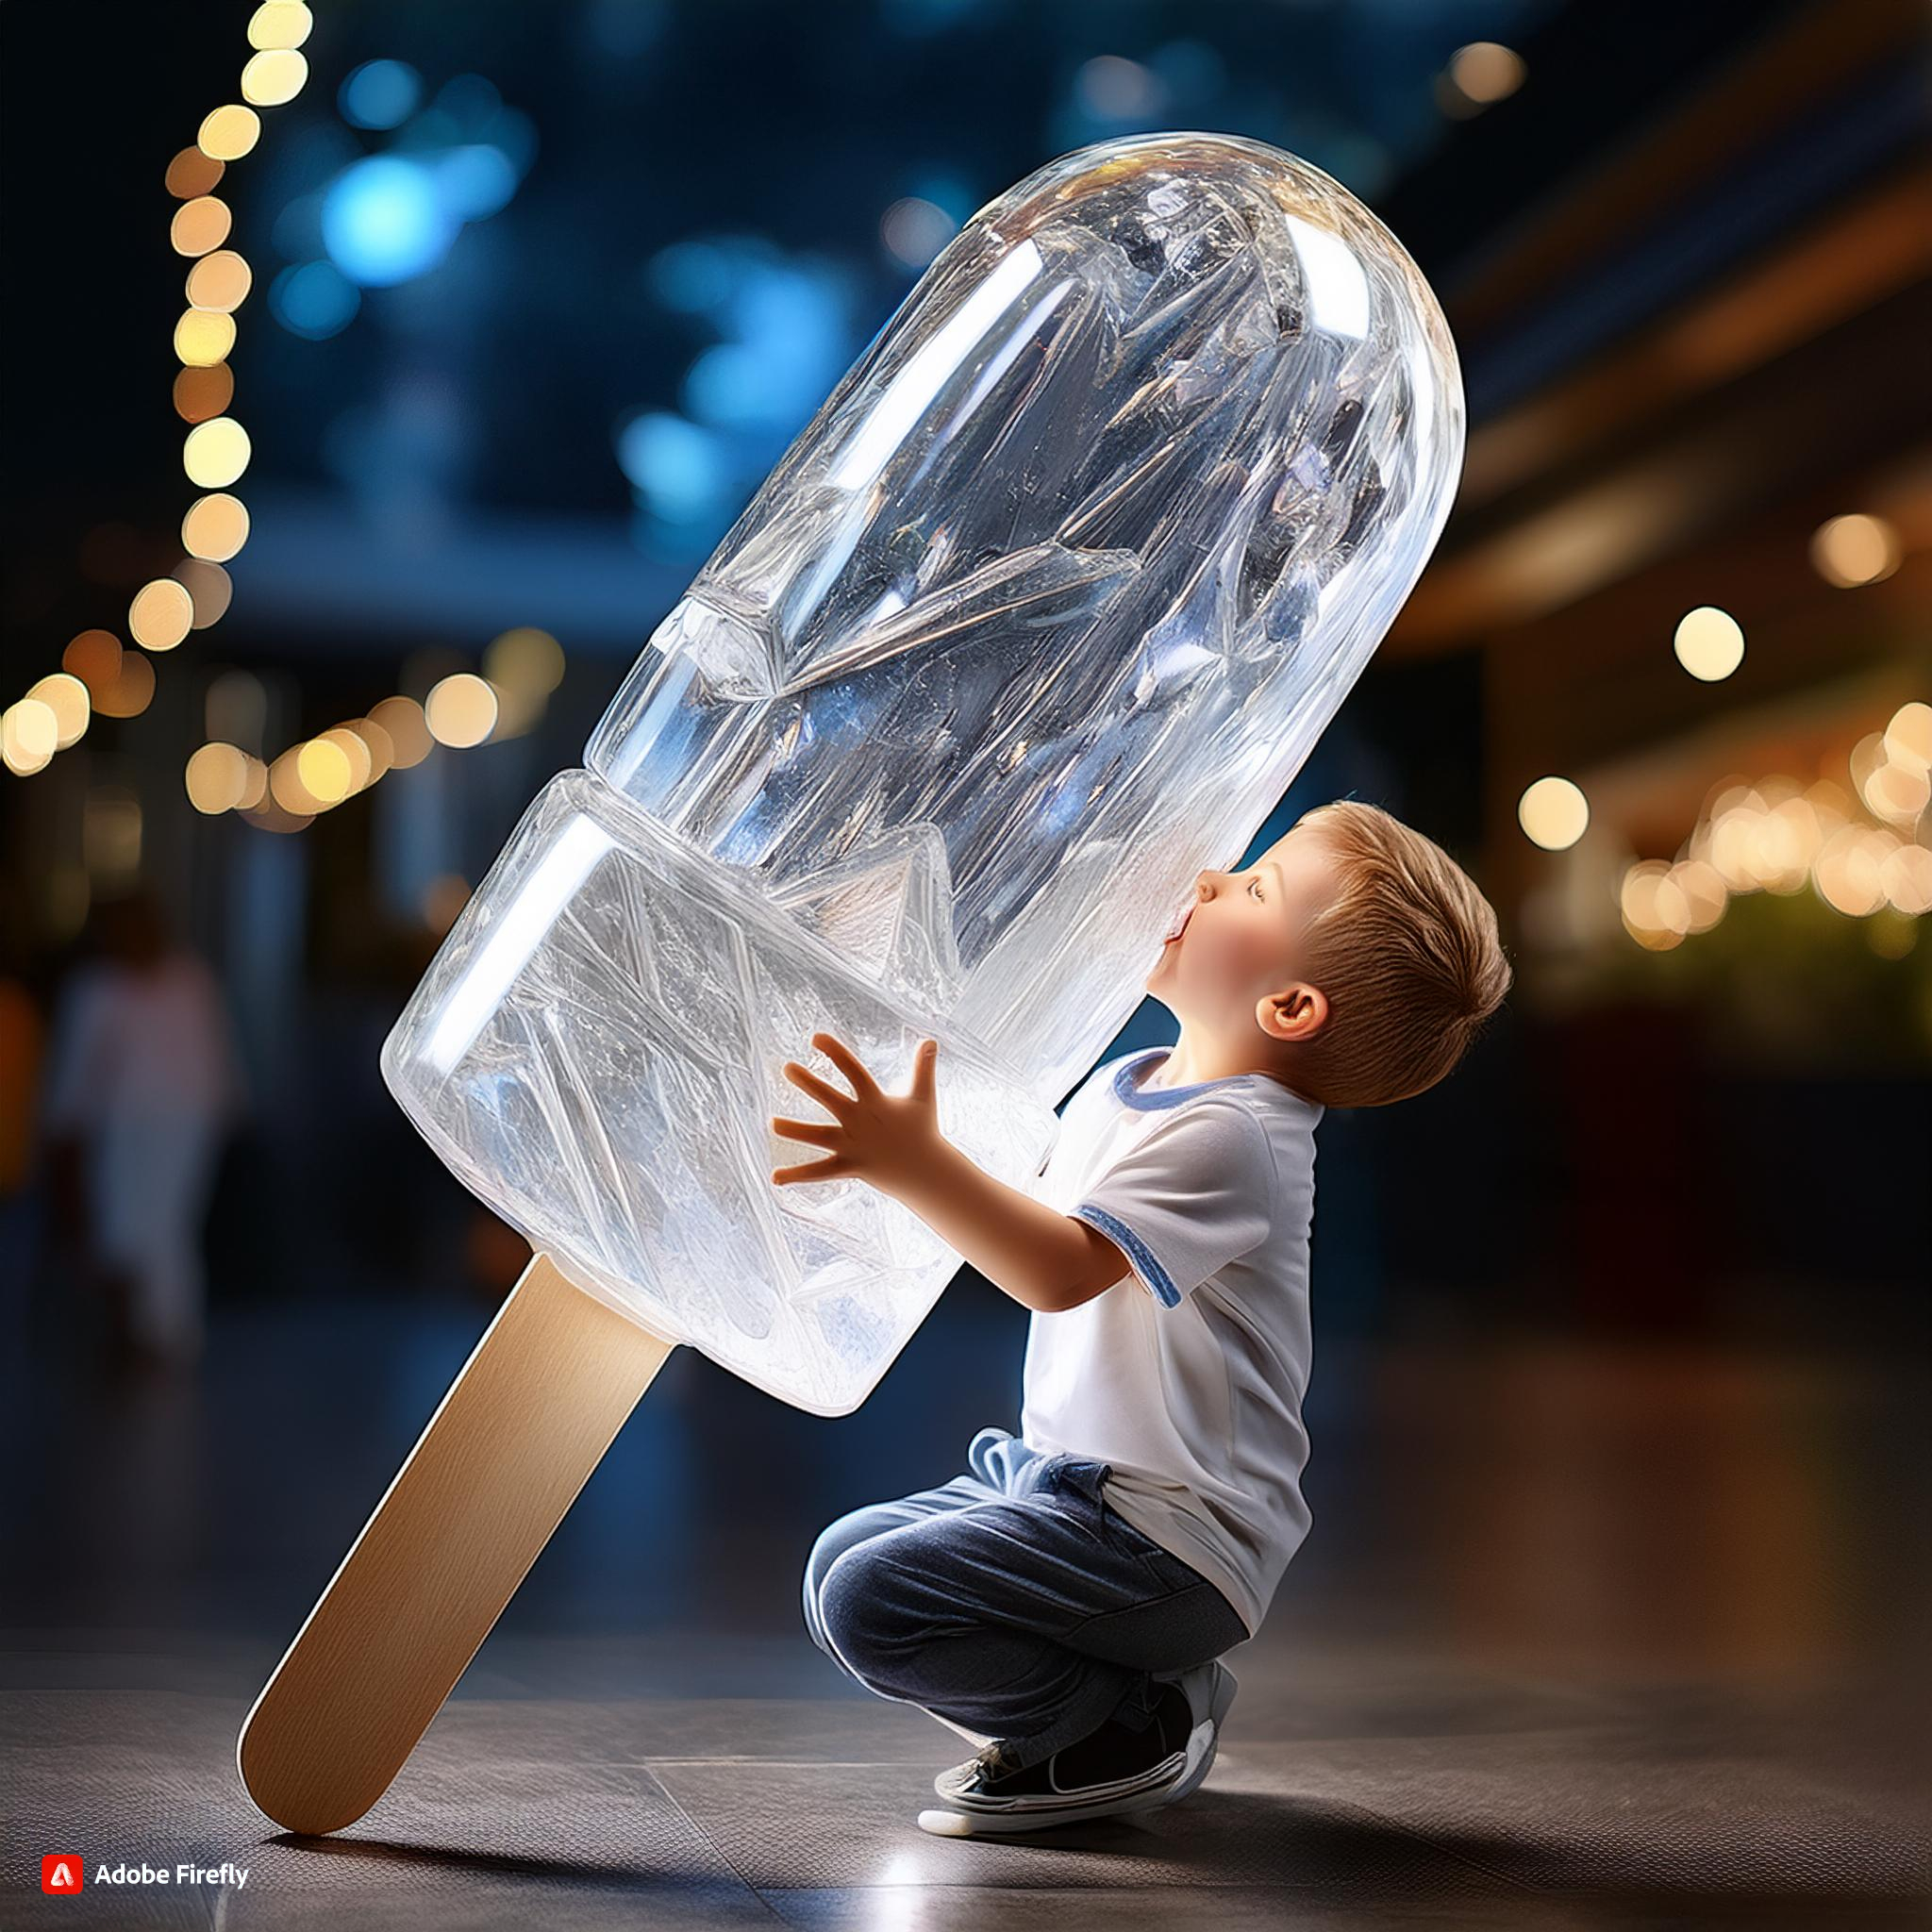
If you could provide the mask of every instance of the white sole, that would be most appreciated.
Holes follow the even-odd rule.
[[[961,1837],[1006,1835],[1143,1812],[1180,1801],[1201,1787],[1216,1759],[1220,1728],[1238,1687],[1232,1673],[1221,1665],[1208,1717],[1192,1729],[1176,1773],[1160,1777],[1171,1759],[1137,1779],[1119,1781],[1129,1788],[1111,1796],[1098,1793],[1063,1802],[1034,1797],[988,1802],[943,1794],[948,1808],[921,1811],[917,1821],[921,1828],[936,1836]]]

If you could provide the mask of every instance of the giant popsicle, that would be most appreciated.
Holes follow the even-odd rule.
[[[901,1084],[923,1036],[941,1041],[941,1127],[987,1169],[1023,1187],[1051,1145],[1057,1103],[1133,1010],[1166,918],[1202,865],[1233,863],[1299,769],[1411,590],[1447,518],[1462,457],[1463,409],[1456,352],[1434,294],[1391,232],[1333,179],[1288,154],[1242,138],[1177,132],[1108,142],[1058,158],[990,204],[953,240],[792,445],[652,639],[573,769],[537,794],[385,1041],[382,1073],[415,1125],[472,1190],[530,1240],[534,1257],[251,1711],[238,1747],[243,1781],[264,1813],[298,1831],[338,1829],[379,1798],[672,1347],[690,1344],[781,1400],[830,1416],[860,1404],[936,1300],[959,1258],[906,1208],[854,1179],[775,1190],[769,1118],[796,1101],[779,1068],[824,1026]]]

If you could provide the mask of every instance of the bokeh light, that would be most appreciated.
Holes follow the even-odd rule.
[[[112,684],[103,691],[91,690],[96,711],[105,716],[120,719],[133,718],[144,711],[152,700],[155,689],[155,674],[151,659],[141,651],[123,651]]]
[[[1692,609],[1680,620],[1674,636],[1674,648],[1678,660],[1690,675],[1704,681],[1720,681],[1731,675],[1741,662],[1744,653],[1744,636],[1740,625],[1725,610],[1706,605]]]
[[[422,80],[414,68],[397,59],[380,58],[362,63],[346,74],[338,91],[338,110],[350,125],[373,131],[397,127],[414,112],[422,94]]]
[[[250,760],[238,745],[213,741],[199,747],[188,759],[184,775],[185,790],[194,809],[210,816],[228,811],[242,804],[248,783]]]
[[[1829,582],[1840,588],[1854,588],[1883,580],[1898,570],[1904,551],[1896,530],[1882,518],[1855,512],[1833,518],[1819,527],[1811,539],[1810,555],[1815,569]]]
[[[31,697],[15,702],[0,714],[0,758],[17,775],[29,775],[44,767],[58,747],[59,730],[58,716],[50,706]]]
[[[324,340],[338,333],[353,320],[362,303],[359,289],[330,261],[315,260],[284,268],[270,286],[269,307],[277,321],[291,333],[308,340]]]
[[[62,669],[80,679],[87,688],[94,706],[99,707],[104,693],[112,692],[121,671],[123,646],[114,634],[95,627],[78,633],[64,648],[61,660]]]
[[[227,240],[232,223],[231,213],[225,203],[212,196],[203,196],[188,202],[175,211],[171,223],[170,242],[176,252],[187,257],[200,257],[219,247]]]
[[[232,581],[228,574],[220,564],[191,557],[178,563],[171,574],[188,590],[192,607],[192,628],[205,629],[218,622],[227,611],[232,596]]]
[[[1525,63],[1516,52],[1493,41],[1480,41],[1462,45],[1452,57],[1447,69],[1449,78],[1468,102],[1487,107],[1519,91],[1526,75]]]
[[[191,308],[181,315],[176,324],[174,336],[174,347],[176,358],[182,364],[193,367],[210,367],[224,361],[232,351],[236,338],[236,325],[231,315]]]
[[[63,671],[42,677],[26,691],[27,698],[46,706],[55,716],[58,731],[56,749],[64,750],[76,742],[86,730],[92,708],[89,688],[82,679],[69,672]]]
[[[495,726],[498,715],[498,698],[493,689],[483,677],[468,673],[457,673],[441,680],[430,691],[424,708],[429,733],[440,742],[453,748],[469,748],[481,743]]]
[[[186,475],[201,489],[219,490],[236,481],[246,469],[251,452],[250,439],[239,422],[225,415],[194,426],[184,441],[183,462]]]
[[[245,259],[237,253],[224,247],[198,259],[186,279],[186,298],[197,308],[230,313],[243,303],[252,287],[252,274]]]
[[[364,286],[390,286],[419,275],[442,258],[461,225],[447,211],[430,172],[417,161],[393,156],[376,156],[356,161],[334,179],[324,197],[322,221],[324,242],[331,259],[345,276]]]
[[[391,762],[394,769],[409,769],[420,763],[431,751],[434,742],[421,706],[413,699],[404,696],[394,696],[382,701],[371,708],[369,719],[387,735],[391,744]]]
[[[173,387],[174,408],[182,419],[192,424],[207,421],[226,411],[233,397],[234,383],[231,368],[225,360],[208,368],[185,367],[176,373]]]
[[[237,159],[252,151],[260,137],[260,119],[250,107],[230,103],[214,109],[205,117],[197,132],[197,144],[210,157],[225,161]]]
[[[310,8],[301,0],[263,0],[252,15],[247,29],[247,39],[253,49],[263,50],[299,47],[307,42],[313,25]]]
[[[1590,822],[1587,796],[1573,780],[1551,774],[1538,780],[1525,789],[1519,801],[1518,819],[1524,833],[1535,844],[1554,852],[1574,845],[1583,835]]]
[[[218,491],[199,497],[184,515],[181,529],[182,543],[192,557],[222,564],[232,559],[245,544],[251,524],[246,507],[232,494]]]
[[[189,146],[178,151],[169,163],[164,182],[167,192],[175,198],[186,201],[210,194],[225,174],[225,163],[204,153],[198,146]]]
[[[298,94],[308,79],[308,64],[304,56],[292,48],[273,48],[258,52],[245,63],[240,88],[245,100],[257,107],[284,105]]]
[[[178,645],[192,627],[193,607],[188,588],[173,577],[150,581],[136,593],[129,609],[129,630],[136,641],[150,651],[167,651]]]

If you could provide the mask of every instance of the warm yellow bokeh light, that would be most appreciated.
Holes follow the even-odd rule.
[[[129,608],[129,629],[136,641],[150,651],[165,651],[178,646],[192,625],[193,607],[188,589],[174,577],[152,580],[138,591]]]
[[[1874,828],[1851,824],[1835,833],[1820,852],[1812,870],[1812,882],[1819,895],[1838,911],[1853,917],[1868,917],[1886,903],[1882,866],[1898,841]]]
[[[187,367],[208,368],[225,361],[233,349],[236,338],[236,323],[231,315],[204,308],[190,308],[179,317],[174,332],[174,349],[177,359]]]
[[[374,765],[368,745],[356,732],[345,725],[332,727],[319,736],[315,742],[332,745],[342,754],[348,772],[348,780],[343,796],[358,791],[371,783],[374,774]]]
[[[188,796],[196,809],[210,816],[225,812],[241,806],[248,787],[248,757],[240,747],[220,741],[201,745],[188,759],[184,775]]]
[[[1897,571],[1902,558],[1902,547],[1896,530],[1882,518],[1856,513],[1831,518],[1813,534],[1810,545],[1811,560],[1821,575],[1838,588],[1853,588],[1882,580]]]
[[[249,153],[258,142],[260,131],[260,119],[250,107],[228,103],[212,110],[203,119],[197,133],[197,143],[207,155],[225,161],[237,159]]]
[[[75,635],[63,650],[61,661],[63,670],[77,677],[87,686],[96,705],[104,691],[110,690],[120,671],[123,646],[113,633],[92,627]]]
[[[387,734],[391,746],[391,763],[394,769],[408,769],[420,764],[432,749],[433,743],[421,706],[412,698],[396,696],[379,702],[369,712],[370,721]]]
[[[290,47],[258,51],[246,62],[240,87],[245,100],[259,108],[285,105],[300,92],[308,78],[308,64],[303,55]]]
[[[174,404],[177,413],[190,424],[203,422],[224,413],[233,398],[233,373],[225,361],[208,368],[184,368],[176,372],[173,391]]]
[[[201,258],[189,272],[186,283],[187,299],[195,308],[228,313],[240,307],[252,289],[252,273],[246,260],[238,253],[225,247]]]
[[[65,671],[42,677],[28,690],[26,696],[46,706],[56,716],[58,728],[57,749],[66,749],[77,741],[86,729],[92,708],[92,702],[87,685],[76,675]]]
[[[1728,903],[1729,893],[1724,880],[1713,865],[1704,858],[1691,858],[1678,861],[1670,870],[1669,876],[1681,892],[1689,911],[1688,931],[1700,934],[1716,925],[1723,917]]]
[[[1917,916],[1932,912],[1932,848],[1913,842],[1902,842],[1880,859],[1879,883],[1888,900],[1901,913]]]
[[[1924,811],[1932,796],[1932,786],[1925,769],[1888,760],[1872,773],[1863,789],[1864,800],[1875,817],[1898,824],[1908,823]]]
[[[484,673],[491,682],[502,688],[548,695],[559,686],[565,670],[564,653],[554,636],[535,626],[521,626],[502,633],[486,649],[483,661]]]
[[[93,690],[94,708],[101,715],[124,719],[141,715],[152,700],[155,688],[155,674],[151,660],[142,651],[124,651],[112,684],[105,690]]]
[[[1912,701],[1901,707],[1889,723],[1883,735],[1883,742],[1887,758],[1893,763],[1924,771],[1932,768],[1932,706],[1919,701]]]
[[[429,733],[439,741],[453,748],[469,748],[483,742],[496,724],[498,713],[497,694],[484,678],[470,673],[457,673],[441,680],[430,691],[424,707]]]
[[[1518,809],[1519,822],[1527,838],[1544,849],[1555,851],[1571,847],[1581,838],[1589,824],[1589,804],[1581,789],[1567,778],[1551,774],[1534,782],[1522,793]]]
[[[1666,862],[1652,860],[1632,865],[1625,873],[1620,891],[1621,909],[1626,925],[1638,933],[1682,936],[1690,928],[1691,908],[1684,891]]]
[[[249,753],[245,758],[245,770],[241,795],[234,808],[242,812],[259,808],[268,796],[268,768],[264,761]]]
[[[184,441],[183,464],[190,480],[204,489],[222,489],[237,480],[245,470],[251,454],[250,440],[239,421],[225,415],[196,425]]]
[[[192,556],[218,563],[230,561],[245,544],[249,530],[249,516],[245,506],[232,494],[218,492],[199,497],[184,516],[181,531],[183,544]]]
[[[189,257],[202,256],[223,244],[227,239],[232,224],[231,212],[224,202],[212,196],[201,196],[188,202],[175,211],[171,223],[170,237],[172,245],[177,253]]]
[[[321,806],[330,806],[341,801],[353,788],[353,769],[348,757],[340,744],[327,738],[318,738],[302,744],[296,751],[296,768],[301,787]]]
[[[264,0],[250,18],[246,38],[253,48],[263,50],[299,47],[307,42],[313,25],[310,9],[300,0]]]
[[[34,698],[25,698],[8,707],[0,716],[0,755],[4,755],[5,762],[19,774],[26,775],[45,765],[59,746],[59,727],[57,714],[50,706]]]
[[[194,145],[179,150],[170,162],[165,177],[165,187],[170,194],[182,201],[208,195],[219,182],[225,171],[225,165]]]
[[[320,801],[308,790],[299,773],[299,758],[302,745],[284,750],[269,766],[266,802],[293,816],[311,816],[322,808]]]
[[[221,564],[190,557],[178,563],[172,574],[189,591],[193,610],[192,628],[205,629],[218,622],[227,611],[232,596],[232,579]]]
[[[393,745],[389,734],[372,719],[364,717],[348,721],[341,729],[359,741],[361,756],[366,762],[367,774],[358,789],[375,783],[387,774],[393,764]]]
[[[1475,42],[1460,47],[1451,58],[1448,72],[1457,88],[1471,101],[1487,106],[1508,96],[1521,87],[1526,72],[1524,61],[1512,50],[1495,42]]]
[[[1719,681],[1735,673],[1744,655],[1744,634],[1735,619],[1719,608],[1707,606],[1693,608],[1678,623],[1673,641],[1677,659],[1690,674],[1705,681]]]

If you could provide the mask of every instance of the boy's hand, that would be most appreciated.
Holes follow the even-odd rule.
[[[935,1083],[937,1041],[924,1040],[916,1053],[910,1091],[903,1096],[884,1092],[854,1052],[835,1036],[822,1030],[810,1038],[847,1077],[854,1091],[850,1094],[792,1060],[784,1063],[784,1074],[834,1115],[832,1124],[774,1116],[772,1126],[777,1134],[828,1149],[826,1158],[772,1171],[774,1184],[857,1176],[891,1194],[928,1174],[946,1145],[939,1130]]]

